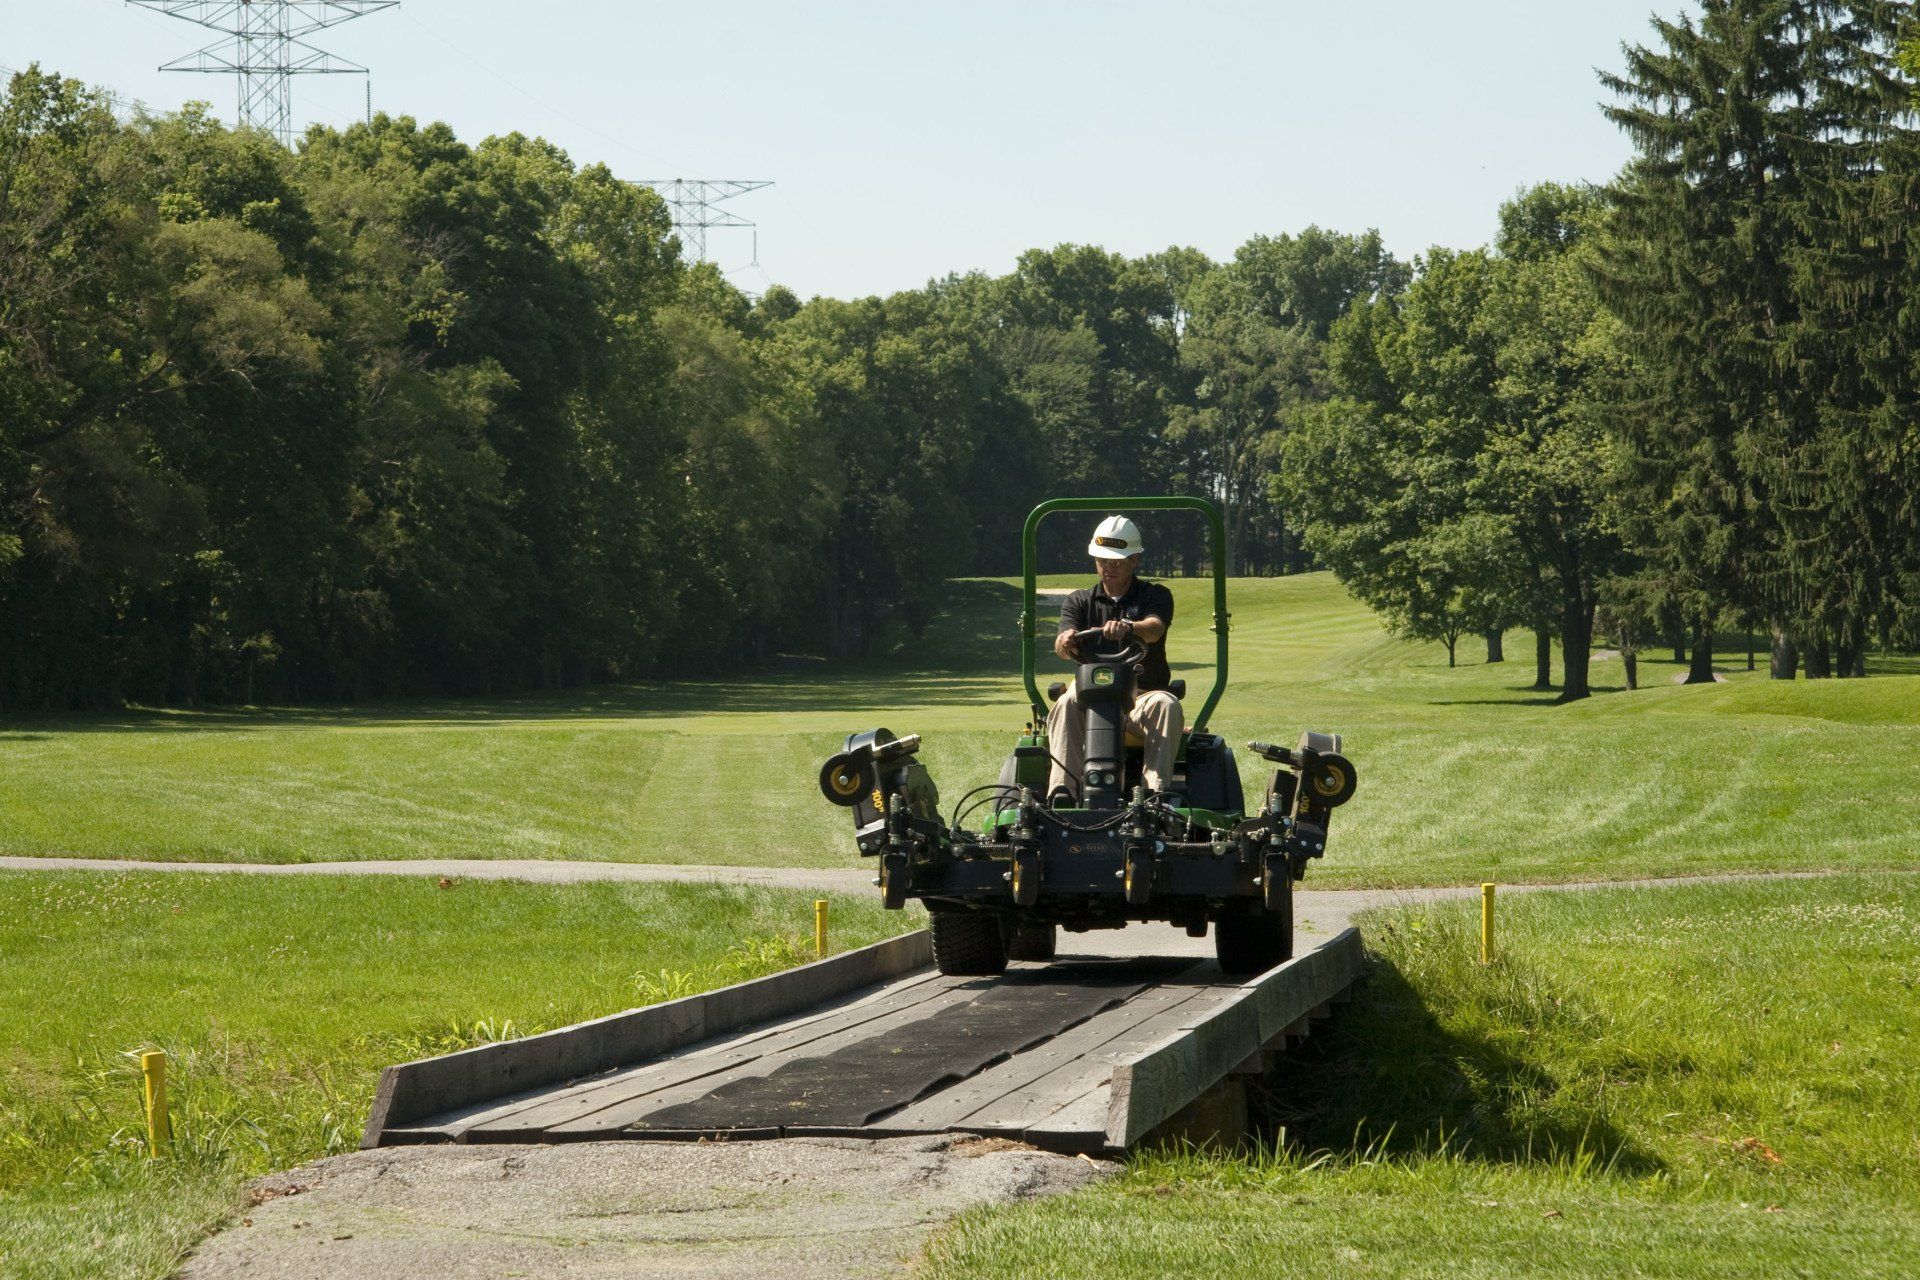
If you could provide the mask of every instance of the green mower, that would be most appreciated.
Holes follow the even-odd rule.
[[[966,794],[947,821],[941,818],[937,787],[917,755],[922,739],[879,728],[853,734],[820,771],[820,788],[829,801],[851,809],[859,853],[878,860],[883,905],[895,910],[918,898],[930,913],[935,963],[943,974],[988,975],[1003,972],[1009,960],[1052,959],[1060,927],[1075,932],[1156,920],[1180,925],[1197,938],[1212,925],[1221,969],[1234,974],[1258,973],[1292,957],[1292,886],[1325,851],[1331,811],[1352,797],[1357,779],[1336,735],[1304,732],[1293,749],[1255,740],[1247,749],[1275,766],[1260,809],[1248,814],[1234,751],[1206,726],[1226,687],[1228,663],[1224,522],[1216,503],[1188,497],[1058,498],[1039,504],[1024,522],[1020,646],[1031,718],[996,779]],[[1170,794],[1151,795],[1142,781],[1142,750],[1126,742],[1125,723],[1144,651],[1137,641],[1107,642],[1096,629],[1080,633],[1074,695],[1085,708],[1084,768],[1075,796],[1045,796],[1052,753],[1046,735],[1046,708],[1035,676],[1037,528],[1055,511],[1191,510],[1209,522],[1217,661],[1213,686],[1180,742]],[[1169,689],[1185,703],[1185,680],[1173,680]],[[1063,681],[1048,691],[1056,701],[1067,688]]]

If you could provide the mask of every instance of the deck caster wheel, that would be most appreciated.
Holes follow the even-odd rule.
[[[1262,875],[1263,902],[1268,912],[1274,914],[1284,914],[1291,918],[1291,907],[1293,876],[1290,860],[1283,856],[1273,856],[1265,860]]]
[[[905,904],[910,877],[907,858],[902,854],[887,854],[882,858],[880,883],[883,908],[891,910],[901,909]]]
[[[1043,877],[1038,853],[1031,850],[1022,850],[1014,854],[1010,876],[1012,897],[1016,906],[1031,907],[1038,901]]]
[[[1143,849],[1131,849],[1125,855],[1123,869],[1123,883],[1125,900],[1132,905],[1145,904],[1150,900],[1154,874],[1153,858],[1150,851]]]

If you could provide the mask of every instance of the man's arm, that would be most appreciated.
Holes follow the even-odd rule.
[[[1108,621],[1101,626],[1104,639],[1115,641],[1122,641],[1132,637],[1151,644],[1160,640],[1166,635],[1167,623],[1157,617],[1150,616],[1136,621],[1118,619]]]
[[[1056,655],[1066,661],[1078,661],[1078,655],[1071,644],[1071,637],[1075,632],[1084,628],[1084,602],[1076,592],[1068,596],[1063,603],[1054,648]]]

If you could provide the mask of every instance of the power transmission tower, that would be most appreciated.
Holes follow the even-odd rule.
[[[672,224],[682,234],[696,261],[706,261],[707,231],[713,228],[755,228],[755,223],[719,206],[724,202],[746,193],[773,185],[772,181],[748,180],[655,179],[637,180],[636,185],[649,187],[660,194],[672,210]]]
[[[237,126],[261,128],[273,134],[283,145],[291,146],[293,130],[290,77],[307,74],[366,74],[368,69],[308,44],[302,37],[377,11],[399,6],[400,0],[126,0],[132,4],[202,26],[230,37],[162,66],[159,70],[237,75],[238,79]]]

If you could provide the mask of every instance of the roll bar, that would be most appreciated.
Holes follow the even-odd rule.
[[[1037,723],[1045,719],[1045,710],[1035,677],[1037,528],[1044,518],[1058,511],[1107,511],[1191,510],[1203,515],[1208,523],[1214,593],[1213,630],[1216,636],[1216,672],[1213,686],[1190,728],[1197,732],[1204,729],[1224,690],[1228,676],[1229,614],[1226,605],[1226,543],[1224,521],[1220,507],[1210,499],[1180,496],[1132,496],[1128,497],[1069,497],[1044,500],[1027,516],[1022,533],[1023,583],[1023,604],[1020,624],[1022,676]]]

